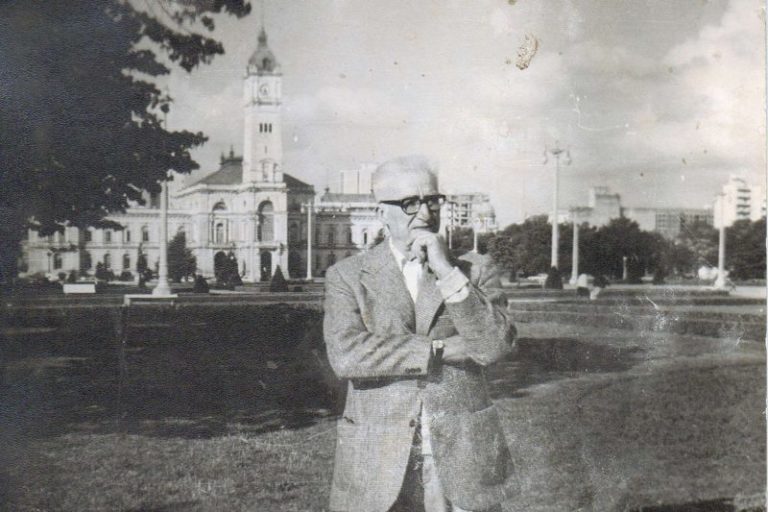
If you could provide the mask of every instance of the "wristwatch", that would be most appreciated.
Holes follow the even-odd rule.
[[[445,345],[443,339],[432,340],[432,351],[434,355],[436,361],[441,361],[442,359]]]

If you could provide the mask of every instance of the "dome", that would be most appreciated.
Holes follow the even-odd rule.
[[[256,49],[249,59],[248,64],[248,72],[267,73],[274,73],[279,72],[280,67],[274,55],[268,46],[267,41],[267,36],[263,27],[258,35],[258,45]]]

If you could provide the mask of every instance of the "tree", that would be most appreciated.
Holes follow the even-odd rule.
[[[278,265],[272,278],[270,282],[269,288],[270,292],[288,292],[288,285],[286,280],[279,265]]]
[[[212,14],[224,12],[241,17],[251,10],[246,0],[159,0],[144,3],[125,0],[80,1],[55,0],[45,2],[5,1],[0,7],[0,155],[0,242],[4,248],[0,267],[5,278],[14,275],[19,243],[30,226],[46,236],[67,224],[79,227],[119,227],[104,218],[111,213],[124,211],[131,202],[143,203],[142,191],[158,192],[168,170],[187,174],[198,167],[189,151],[207,140],[202,133],[167,130],[162,124],[162,116],[169,111],[172,99],[157,88],[155,78],[170,73],[169,65],[177,65],[188,72],[224,51],[221,43],[192,30],[214,30]]]
[[[474,249],[474,229],[467,227],[455,227],[451,236],[452,254],[458,257]],[[478,233],[478,253],[485,254],[488,250],[488,242],[493,235],[489,233]]]
[[[732,226],[726,229],[726,264],[731,270],[731,279],[765,279],[766,259],[766,218],[755,221],[741,220],[734,222]]]
[[[718,230],[712,226],[703,222],[696,222],[689,225],[684,223],[676,241],[688,251],[681,251],[676,264],[680,267],[685,267],[687,271],[694,271],[703,264],[713,266],[717,266],[719,235]],[[687,252],[689,253],[689,260],[683,259]]]
[[[581,264],[583,271],[595,275],[606,275],[618,279],[623,277],[624,263],[626,257],[627,273],[627,280],[634,283],[639,282],[643,274],[654,270],[658,264],[661,244],[664,242],[660,235],[642,231],[636,222],[623,217],[612,220],[606,225],[599,228],[593,233],[586,233],[584,257]]]
[[[194,276],[197,268],[197,264],[196,259],[191,250],[186,247],[186,238],[185,233],[181,232],[175,235],[173,239],[169,242],[167,251],[168,265],[168,275],[174,282],[178,282],[183,278]]]
[[[551,226],[546,216],[538,216],[527,219],[521,224],[512,224],[494,235],[488,242],[489,252],[496,263],[502,268],[516,273],[533,274],[548,272],[550,265],[551,237]]]

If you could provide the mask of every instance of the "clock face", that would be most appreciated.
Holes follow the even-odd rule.
[[[259,88],[258,93],[259,97],[266,97],[269,93],[269,88],[267,84],[261,84]]]

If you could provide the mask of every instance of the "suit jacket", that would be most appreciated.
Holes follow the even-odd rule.
[[[459,303],[444,303],[433,273],[426,271],[415,305],[411,298],[398,265],[386,242],[368,252],[345,259],[328,269],[326,276],[324,335],[330,364],[339,378],[350,380],[343,418],[339,420],[330,509],[336,511],[386,512],[394,502],[402,484],[422,406],[427,413],[432,439],[432,448],[439,477],[448,499],[464,509],[482,510],[504,500],[511,471],[510,457],[497,412],[487,391],[484,367],[502,357],[512,349],[515,330],[506,313],[506,297],[489,295],[488,286],[498,283],[498,279],[484,258],[474,255],[475,261],[454,262],[470,280],[468,297]],[[461,367],[434,364],[431,351],[432,339],[444,339],[457,334],[465,338],[473,361]]]

